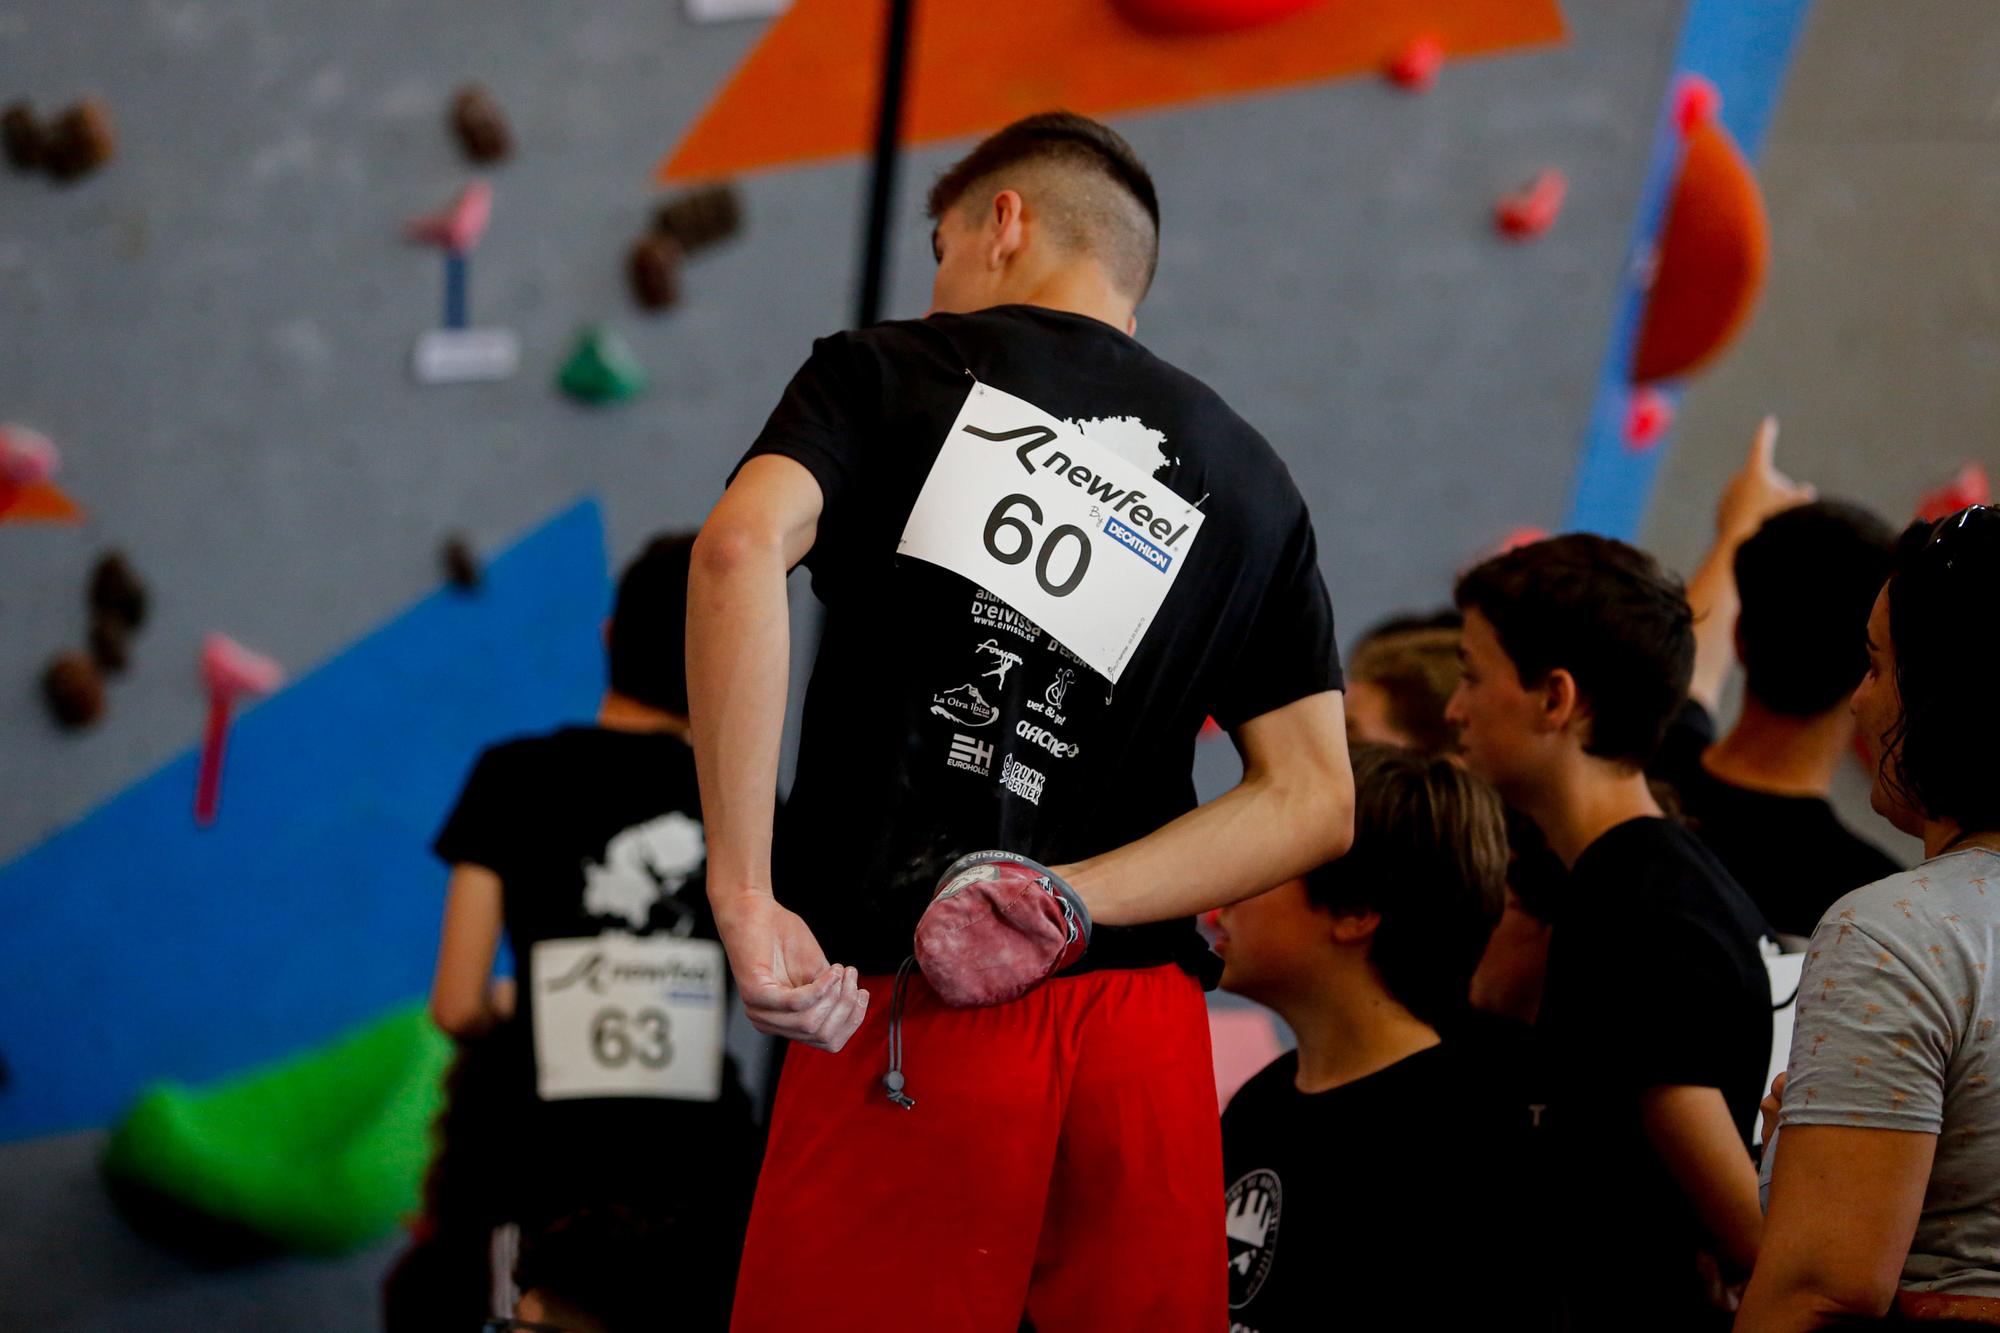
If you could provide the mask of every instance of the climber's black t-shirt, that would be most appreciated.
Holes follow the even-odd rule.
[[[719,938],[706,898],[705,848],[692,749],[673,734],[576,726],[496,744],[480,755],[433,847],[446,863],[484,866],[499,877],[516,984],[516,1015],[481,1042],[477,1105],[453,1109],[459,1120],[512,1145],[508,1169],[516,1199],[535,1216],[608,1201],[655,1207],[667,1189],[731,1197],[745,1185],[755,1147],[750,1106],[732,1062],[724,1061],[719,1095],[708,1100],[626,1095],[542,1097],[538,1077],[535,946],[565,940],[586,960],[607,935],[711,942]],[[590,1042],[597,1054],[626,1069],[643,1058],[680,1059],[697,1045],[671,1026],[667,1008],[657,1020],[609,991],[592,1001]],[[713,952],[724,1019],[734,1006],[718,944]],[[648,1151],[662,1143],[687,1144],[688,1152]]]
[[[777,897],[805,918],[830,958],[870,972],[893,971],[910,951],[912,932],[943,868],[965,852],[1002,847],[1056,865],[1102,853],[1152,832],[1193,807],[1192,748],[1207,716],[1229,727],[1341,684],[1331,609],[1305,504],[1273,449],[1213,392],[1102,321],[1035,306],[1009,306],[872,327],[819,340],[747,456],[783,455],[816,478],[825,503],[807,565],[828,615],[806,699],[798,767],[773,854]],[[1112,620],[1164,586],[1151,626],[1136,634],[1116,683],[980,582],[898,548],[934,469],[957,490],[965,542],[1011,569],[1032,570],[1065,608],[1095,604]],[[1191,920],[1096,932],[1084,968],[1182,963],[1200,974],[1210,957]],[[990,432],[954,429],[977,384],[1083,431],[1081,448],[994,416]],[[1115,486],[1087,464],[1104,449],[1142,470],[1164,512],[1198,506],[1198,527],[1154,514],[1141,486]],[[1032,496],[1054,477],[1099,503],[1067,529]],[[948,441],[960,450],[989,449],[995,470],[978,477],[943,460]],[[1109,599],[1102,589],[1122,577],[1140,590]]]

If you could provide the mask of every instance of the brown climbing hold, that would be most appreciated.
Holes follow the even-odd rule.
[[[736,234],[742,226],[743,212],[739,194],[733,184],[721,183],[694,190],[679,196],[663,205],[655,215],[654,230],[678,242],[684,252],[691,254]]]
[[[49,131],[44,160],[49,172],[59,180],[73,180],[94,172],[115,157],[117,141],[108,108],[97,98],[87,98],[62,113]]]
[[[655,233],[639,238],[628,255],[628,277],[633,294],[639,305],[648,310],[663,310],[677,303],[680,293],[680,274],[681,246],[670,236]]]
[[[66,729],[80,729],[94,724],[102,715],[105,703],[104,683],[96,665],[87,654],[73,652],[60,655],[51,661],[43,677],[44,694],[55,720]]]
[[[4,139],[4,150],[10,165],[17,170],[35,170],[42,165],[47,150],[48,132],[27,102],[19,102],[9,106],[0,116],[0,139]]]
[[[511,133],[503,111],[487,91],[479,84],[469,84],[457,91],[451,105],[451,123],[465,155],[475,163],[493,163],[507,158],[512,150]]]
[[[120,619],[129,631],[142,627],[147,615],[149,602],[148,591],[122,553],[114,550],[105,553],[93,569],[87,598],[92,611]]]
[[[447,581],[454,587],[464,591],[478,590],[484,577],[478,558],[471,545],[463,536],[455,535],[446,540],[441,550],[441,560]]]
[[[91,657],[104,672],[121,673],[129,666],[132,628],[120,615],[98,610],[92,617],[90,632]]]

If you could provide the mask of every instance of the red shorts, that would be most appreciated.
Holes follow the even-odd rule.
[[[1197,982],[1174,966],[1060,978],[1005,1006],[946,1008],[914,972],[904,1018],[904,1072],[914,1109],[893,1105],[883,1090],[892,977],[865,977],[871,1007],[861,1028],[838,1055],[795,1046],[787,1054],[737,1287],[733,1333],[905,1329],[934,1333],[1016,1333],[1026,1315],[1038,1333],[1215,1333],[1226,1326],[1226,1261],[1218,1116],[1204,1000]]]

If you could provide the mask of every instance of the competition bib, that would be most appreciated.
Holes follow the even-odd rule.
[[[975,381],[936,459],[900,539],[898,552],[942,566],[993,592],[1115,684],[1151,623],[1200,531],[1204,515],[1138,466],[1025,400]]]
[[[597,937],[540,941],[532,947],[533,1029],[539,1095],[544,1101],[592,1097],[654,1097],[713,1102],[720,1095],[725,1017],[726,958],[719,943],[707,940],[608,933]]]

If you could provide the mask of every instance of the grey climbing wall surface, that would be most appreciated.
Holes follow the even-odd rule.
[[[670,0],[309,5],[299,0],[15,0],[0,12],[0,92],[53,106],[94,90],[114,108],[123,146],[111,169],[70,189],[0,174],[0,417],[43,428],[67,450],[63,484],[89,511],[81,528],[0,526],[0,861],[26,850],[194,742],[203,706],[194,666],[201,633],[220,627],[300,671],[325,660],[435,585],[438,540],[452,529],[494,546],[587,492],[603,500],[616,560],[657,529],[697,523],[814,336],[841,326],[851,312],[863,169],[851,160],[747,179],[747,233],[688,267],[683,306],[660,320],[640,316],[623,290],[623,252],[648,215],[651,170],[755,40],[761,25],[692,26]],[[1595,378],[1681,0],[1569,0],[1566,43],[1448,67],[1435,93],[1414,98],[1370,77],[1120,119],[1159,177],[1167,221],[1161,275],[1141,318],[1141,339],[1210,381],[1274,441],[1310,501],[1345,634],[1390,611],[1442,601],[1452,572],[1518,525],[1555,523]],[[52,1328],[363,1326],[381,1251],[344,1263],[203,1272],[142,1249],[106,1214],[89,1167],[94,1135],[0,1147],[0,1281],[14,1318]],[[520,332],[523,373],[505,384],[424,389],[406,371],[410,341],[439,316],[439,259],[398,238],[403,219],[441,203],[470,176],[442,125],[449,93],[468,78],[484,81],[512,117],[518,156],[494,172],[495,220],[471,267],[472,317]],[[83,637],[82,585],[93,557],[122,546],[155,587],[155,613],[102,726],[79,737],[56,732],[35,699],[40,664]],[[574,330],[595,319],[618,327],[653,374],[648,398],[600,412],[558,398],[550,383]],[[920,187],[962,144],[913,153],[905,183],[887,309],[921,315],[930,283]],[[1489,226],[1493,198],[1551,164],[1569,174],[1571,201],[1553,233],[1531,246],[1499,241]],[[1226,745],[1203,758],[1205,784],[1226,780]]]

